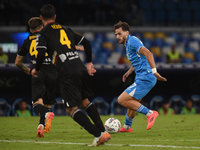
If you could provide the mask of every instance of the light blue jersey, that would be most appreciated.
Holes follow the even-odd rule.
[[[128,37],[125,45],[126,49],[126,53],[128,58],[135,70],[136,75],[135,80],[135,82],[125,90],[129,95],[137,99],[138,100],[142,99],[154,86],[155,85],[157,80],[155,76],[153,74],[150,66],[145,56],[139,53],[140,48],[145,46],[143,44],[137,37],[133,36],[130,36],[130,34]]]
[[[137,74],[144,74],[152,72],[151,68],[145,56],[140,54],[139,51],[140,48],[145,46],[143,44],[137,37],[133,36],[130,36],[130,34],[127,39],[125,47],[126,47],[126,54],[128,58],[131,63],[132,66],[134,67],[136,75]]]

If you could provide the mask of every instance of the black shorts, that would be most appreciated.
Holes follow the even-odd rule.
[[[61,97],[64,101],[63,102],[65,106],[65,107],[69,107],[80,106],[81,102],[86,98],[88,98],[92,96],[93,94],[91,90],[88,85],[88,82],[89,76],[87,71],[81,71],[76,73],[70,74],[61,75],[59,81],[60,79],[60,91]]]
[[[32,100],[34,104],[39,98],[42,98],[44,104],[51,105],[55,103],[56,93],[58,78],[58,74],[55,68],[48,66],[42,66],[42,67],[39,73],[38,72],[38,77],[32,77]]]

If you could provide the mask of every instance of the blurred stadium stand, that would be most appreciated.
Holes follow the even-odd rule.
[[[171,45],[176,45],[176,50],[181,54],[182,58],[182,63],[192,64],[193,63],[200,63],[200,28],[194,28],[184,27],[180,28],[174,27],[131,27],[131,35],[137,36],[150,51],[154,54],[155,62],[158,63],[166,63],[166,57],[167,53],[171,50]],[[72,29],[77,32],[83,35],[90,40],[92,48],[93,54],[93,64],[129,64],[129,61],[126,60],[126,55],[125,48],[122,44],[118,44],[114,34],[111,27],[80,27],[82,26],[77,27],[73,26]],[[25,28],[7,27],[8,28],[4,28],[0,29],[0,34],[2,33],[3,35],[0,39],[0,45],[3,49],[3,52],[9,56],[8,63],[14,63],[18,47],[20,47],[23,41],[29,34],[28,32],[20,32],[25,30]],[[80,52],[81,59],[85,62],[85,56],[84,52]],[[28,56],[25,62],[29,62]]]
[[[39,15],[39,9],[45,4],[49,3],[54,5],[57,11],[57,21],[62,24],[75,25],[112,25],[119,20],[127,21],[130,25],[139,26],[155,26],[159,25],[166,26],[198,26],[200,23],[200,0],[105,0],[101,1],[97,0],[47,0],[49,1],[43,0],[36,1],[32,0],[1,0],[0,3],[0,18],[1,20],[0,25],[7,25],[11,26],[20,25],[27,25],[27,21],[30,17]],[[75,13],[71,13],[74,11]]]
[[[19,103],[24,99],[21,98],[19,98],[15,100],[12,105],[12,115],[15,116],[16,111],[19,110],[20,106],[19,108]],[[28,104],[27,105],[27,111],[28,109],[31,113],[31,111],[34,112],[32,107]]]
[[[121,106],[117,101],[118,97],[115,97],[112,101],[110,105],[110,114],[113,115],[125,115],[126,113],[126,111],[127,109]]]
[[[100,115],[108,115],[109,105],[103,97],[98,97],[94,98],[94,100],[92,102],[96,107]]]
[[[0,99],[0,116],[10,116],[11,108],[11,107],[7,102],[5,99],[1,98]]]
[[[149,107],[150,105],[150,109],[155,110],[157,110],[162,107],[162,102],[163,104],[164,98],[161,96],[155,96],[151,99],[150,103]]]

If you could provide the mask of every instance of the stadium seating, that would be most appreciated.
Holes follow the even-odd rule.
[[[52,106],[50,110],[57,116],[64,116],[68,115],[66,112],[65,106],[64,105],[62,101],[62,98],[56,98],[56,103],[53,105]]]
[[[195,108],[197,113],[199,113],[200,109],[200,95],[192,95],[191,98],[193,101],[193,105]]]
[[[169,12],[175,10],[176,10],[176,4],[174,0],[168,0],[167,1],[166,0],[164,5],[165,9],[169,11]]]
[[[1,98],[0,99],[0,116],[10,116],[11,111],[11,107],[7,102],[5,99]]]
[[[115,97],[112,101],[110,105],[110,114],[113,115],[122,115],[126,114],[126,111],[127,109],[121,106],[117,101],[118,97]]]
[[[180,114],[181,110],[181,108],[185,106],[186,103],[185,102],[183,98],[179,95],[173,95],[170,99],[169,101],[170,105],[174,110],[176,114]]]
[[[150,109],[155,110],[157,110],[162,107],[162,103],[164,100],[165,99],[161,96],[155,96],[151,99],[150,103],[150,107],[149,105]]]
[[[163,32],[155,32],[157,33],[149,32],[136,32],[131,35],[134,35],[140,39],[146,47],[154,53],[156,57],[155,58],[155,62],[159,63],[160,62],[166,62],[166,55],[171,49],[171,45],[174,44],[176,45],[176,50],[180,53],[183,58],[183,63],[187,63],[200,62],[200,33],[198,32],[187,33],[171,32],[167,33]],[[87,32],[82,34],[86,35],[89,39],[90,39],[92,47],[93,55],[93,62],[96,64],[119,64],[119,59],[125,56],[125,49],[124,45],[120,44],[116,41],[116,38],[113,32],[103,33],[97,33]],[[79,52],[80,53],[80,57],[85,63],[85,56],[84,52]]]
[[[24,99],[21,98],[19,98],[15,100],[12,105],[12,115],[15,116],[16,110],[20,109],[19,108],[19,103]],[[31,107],[28,103],[27,105],[27,109],[31,112]],[[32,110],[33,110],[33,109],[32,108]]]
[[[92,102],[95,106],[97,109],[100,115],[108,115],[109,105],[105,100],[105,99],[101,97],[97,97],[95,98],[94,98]]]

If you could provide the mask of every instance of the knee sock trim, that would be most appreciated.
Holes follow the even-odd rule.
[[[88,105],[85,109],[85,112],[93,103],[92,102],[89,104]]]
[[[79,109],[77,109],[77,111],[76,109],[72,115],[72,118],[74,118],[74,116],[78,111],[82,111]]]

